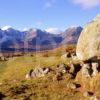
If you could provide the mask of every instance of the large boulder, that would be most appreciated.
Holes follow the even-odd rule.
[[[100,15],[97,15],[96,18],[94,18],[91,22],[87,24],[81,33],[79,37],[77,45],[76,52],[78,59],[83,61],[92,60],[92,59],[95,60],[100,59]]]

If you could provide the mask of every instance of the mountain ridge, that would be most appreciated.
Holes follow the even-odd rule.
[[[60,45],[74,43],[76,43],[79,36],[82,30],[82,27],[78,26],[80,27],[74,27],[69,28],[62,32],[58,34],[51,33],[46,31],[47,30],[35,29],[37,28],[32,28],[26,31],[23,31],[17,30],[11,27],[10,28],[6,28],[5,30],[0,29],[0,46],[1,50],[0,50],[1,52],[9,50],[14,51],[21,51],[19,50],[25,51],[25,50],[29,51],[29,49],[35,51],[50,49],[54,48]]]

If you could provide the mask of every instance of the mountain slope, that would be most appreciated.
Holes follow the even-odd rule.
[[[60,45],[72,43],[76,43],[81,31],[82,31],[82,28],[80,27],[75,27],[66,29],[65,31],[58,34],[50,33],[45,30],[46,31],[42,30],[33,28],[26,31],[22,31],[16,30],[10,27],[11,28],[9,28],[5,30],[0,29],[0,48],[2,52],[5,51],[16,51],[14,50],[21,51],[35,51],[47,49],[51,49],[56,47]]]
[[[61,36],[65,39],[62,41],[62,44],[70,43],[68,44],[76,43],[81,32],[83,28],[79,26],[80,27],[74,27],[68,28],[68,29],[64,31],[63,36]]]

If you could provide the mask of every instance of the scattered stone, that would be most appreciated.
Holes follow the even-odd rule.
[[[70,79],[74,79],[74,75],[70,73],[67,73],[65,77],[65,78]]]
[[[60,57],[63,59],[71,57],[71,54],[68,52],[63,55]]]
[[[48,74],[46,73],[50,72],[50,68],[44,68],[43,70],[44,74]]]
[[[29,73],[26,74],[26,79],[30,79],[32,76],[33,69],[32,68],[29,72]]]
[[[93,71],[92,76],[96,76],[97,72],[98,74],[98,70],[99,64],[96,62],[92,62],[92,69]]]
[[[74,64],[72,64],[71,63],[70,68],[69,72],[71,73],[74,73],[75,72],[75,68]]]
[[[77,63],[76,64],[72,63],[71,62],[70,67],[69,73],[73,75],[73,78],[75,78],[77,74],[81,69],[81,65]]]
[[[76,52],[73,52],[72,54],[71,52],[71,56],[76,56]]]
[[[53,81],[58,81],[62,80],[62,78],[63,74],[59,72],[60,73],[57,73],[53,79]]]
[[[33,69],[35,70],[31,69],[27,75],[26,73],[26,78],[28,79],[36,77],[42,77],[50,71],[50,69],[48,68],[42,68],[38,67],[38,68]]]
[[[78,88],[77,87],[75,83],[68,82],[70,83],[67,84],[67,88],[74,89]]]
[[[8,58],[7,57],[1,56],[0,59],[0,61],[8,61]]]
[[[60,73],[66,73],[67,72],[67,68],[68,66],[64,64],[60,64],[58,65],[57,66],[57,67],[56,71]]]
[[[71,56],[73,62],[78,62],[79,60],[76,54],[77,53],[72,53]]]
[[[89,100],[100,100],[100,96],[93,96],[89,98],[91,99]]]
[[[82,76],[87,77],[87,78],[90,77],[92,72],[91,67],[89,63],[87,63],[83,65],[82,70]]]
[[[85,91],[83,94],[84,97],[88,97],[93,96],[93,92]]]
[[[40,77],[44,76],[43,68],[35,68],[33,72],[32,71],[32,76],[33,78],[35,74],[36,77]]]
[[[66,73],[69,69],[70,68],[66,65],[64,64],[61,64],[57,65],[57,70],[56,68],[57,72]]]

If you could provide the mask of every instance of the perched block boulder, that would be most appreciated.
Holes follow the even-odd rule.
[[[81,33],[78,40],[76,51],[77,56],[79,60],[85,61],[90,59],[97,60],[95,59],[100,59],[100,15],[97,15],[96,18],[93,19],[93,21],[87,24]]]

